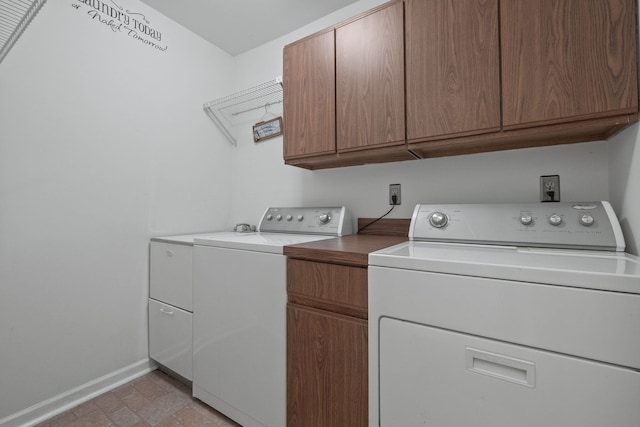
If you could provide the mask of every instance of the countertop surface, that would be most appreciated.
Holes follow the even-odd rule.
[[[367,234],[359,234],[318,241],[311,242],[288,246],[284,246],[284,255],[294,258],[323,262],[351,265],[361,267],[367,267],[369,253],[401,243],[407,241],[409,237],[403,236],[373,235]]]

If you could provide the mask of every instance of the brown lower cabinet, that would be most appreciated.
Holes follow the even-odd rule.
[[[366,427],[368,423],[368,346],[367,301],[367,268],[293,259],[288,258],[287,285],[289,301],[287,308],[287,427],[313,427]]]

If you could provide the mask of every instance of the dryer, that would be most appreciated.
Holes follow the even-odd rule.
[[[638,427],[640,421],[640,260],[624,252],[624,241],[615,213],[607,202],[585,203],[507,204],[491,205],[417,205],[413,213],[408,242],[373,253],[369,258],[369,311],[370,425],[383,427],[427,425],[431,427],[528,427],[551,426],[574,427]]]

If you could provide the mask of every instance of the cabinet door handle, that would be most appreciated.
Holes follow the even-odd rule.
[[[172,257],[174,256],[174,251],[172,250],[166,250],[166,252],[167,256]]]
[[[169,310],[163,307],[163,308],[160,309],[160,313],[161,312],[167,315],[173,315],[174,313],[174,311],[173,310]]]

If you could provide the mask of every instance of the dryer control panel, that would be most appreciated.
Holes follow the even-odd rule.
[[[625,245],[621,229],[616,215],[609,203],[604,201],[597,202],[553,203],[491,204],[447,204],[443,205],[425,204],[417,205],[413,213],[409,235],[410,240],[502,245],[620,251],[624,251]]]

